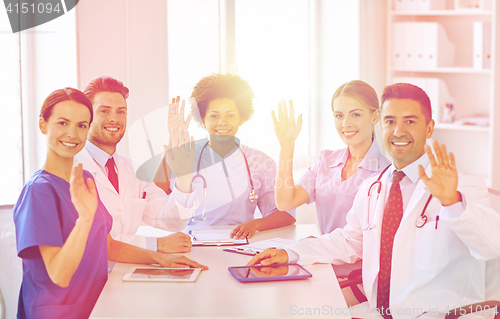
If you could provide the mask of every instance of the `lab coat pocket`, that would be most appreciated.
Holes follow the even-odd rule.
[[[417,269],[436,269],[444,267],[448,264],[450,251],[449,253],[450,248],[448,244],[450,239],[450,230],[443,225],[436,228],[436,225],[435,221],[429,221],[421,228],[416,228],[415,239],[415,261]]]
[[[136,216],[142,220],[146,222],[145,220],[145,216],[144,216],[147,204],[147,199],[135,198],[134,197],[131,201],[131,210],[130,214],[125,214],[125,218],[130,218],[134,216]],[[152,222],[154,223],[155,221],[149,221],[148,224]]]
[[[377,236],[374,228],[363,229],[363,247],[375,247],[373,246],[380,243],[380,238],[377,238]],[[366,253],[370,253],[373,251],[370,249],[368,250],[363,250],[364,254]],[[364,256],[363,259],[365,258]]]

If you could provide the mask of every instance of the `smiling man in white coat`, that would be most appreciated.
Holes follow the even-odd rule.
[[[189,236],[180,232],[169,236],[158,238],[140,236],[136,235],[136,231],[142,222],[158,228],[174,231],[180,231],[188,224],[193,211],[198,207],[198,202],[194,193],[191,189],[191,174],[184,174],[177,182],[171,195],[167,195],[153,183],[144,182],[136,178],[134,167],[131,159],[116,152],[116,147],[125,133],[127,121],[127,100],[130,90],[121,82],[111,77],[103,76],[94,79],[89,82],[84,91],[87,96],[92,101],[95,121],[91,125],[85,147],[75,158],[94,176],[101,200],[113,217],[113,226],[110,234],[114,239],[143,248],[164,253],[180,253],[189,252],[191,248],[191,241]]]
[[[347,216],[347,225],[321,237],[302,240],[282,250],[266,250],[252,259],[249,264],[293,263],[310,264],[315,262],[338,264],[355,262],[362,258],[363,283],[368,302],[357,307],[352,317],[381,315],[386,319],[414,318],[424,313],[441,316],[453,308],[485,300],[485,261],[500,256],[500,214],[491,209],[487,187],[481,178],[457,173],[454,154],[448,153],[444,144],[433,143],[435,155],[425,141],[432,136],[434,125],[429,98],[423,90],[410,84],[398,83],[385,88],[381,101],[381,120],[382,136],[386,148],[393,161],[386,171],[364,182],[357,193],[353,206]]]

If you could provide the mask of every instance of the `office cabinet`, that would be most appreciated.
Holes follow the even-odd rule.
[[[493,0],[480,0],[480,5],[469,8],[457,7],[456,1],[444,0],[388,0],[387,5],[387,25],[386,84],[401,82],[409,82],[424,88],[430,97],[436,124],[433,138],[446,145],[456,156],[459,171],[482,176],[490,187],[500,189],[500,98],[500,84],[496,77],[500,74],[498,63],[496,34],[498,27],[499,5]]]

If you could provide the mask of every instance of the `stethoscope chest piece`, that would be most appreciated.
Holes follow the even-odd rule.
[[[258,194],[256,194],[254,190],[253,188],[249,194],[249,199],[251,203],[252,201],[252,203],[258,200],[259,198]]]
[[[421,228],[426,224],[427,220],[427,216],[426,215],[422,215],[417,219],[416,226],[417,228]]]

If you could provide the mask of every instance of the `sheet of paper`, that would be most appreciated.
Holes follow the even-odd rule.
[[[236,244],[248,243],[246,239],[236,239],[230,237],[231,229],[211,229],[209,230],[192,230],[187,233],[192,237],[193,244],[204,242],[230,242]]]

